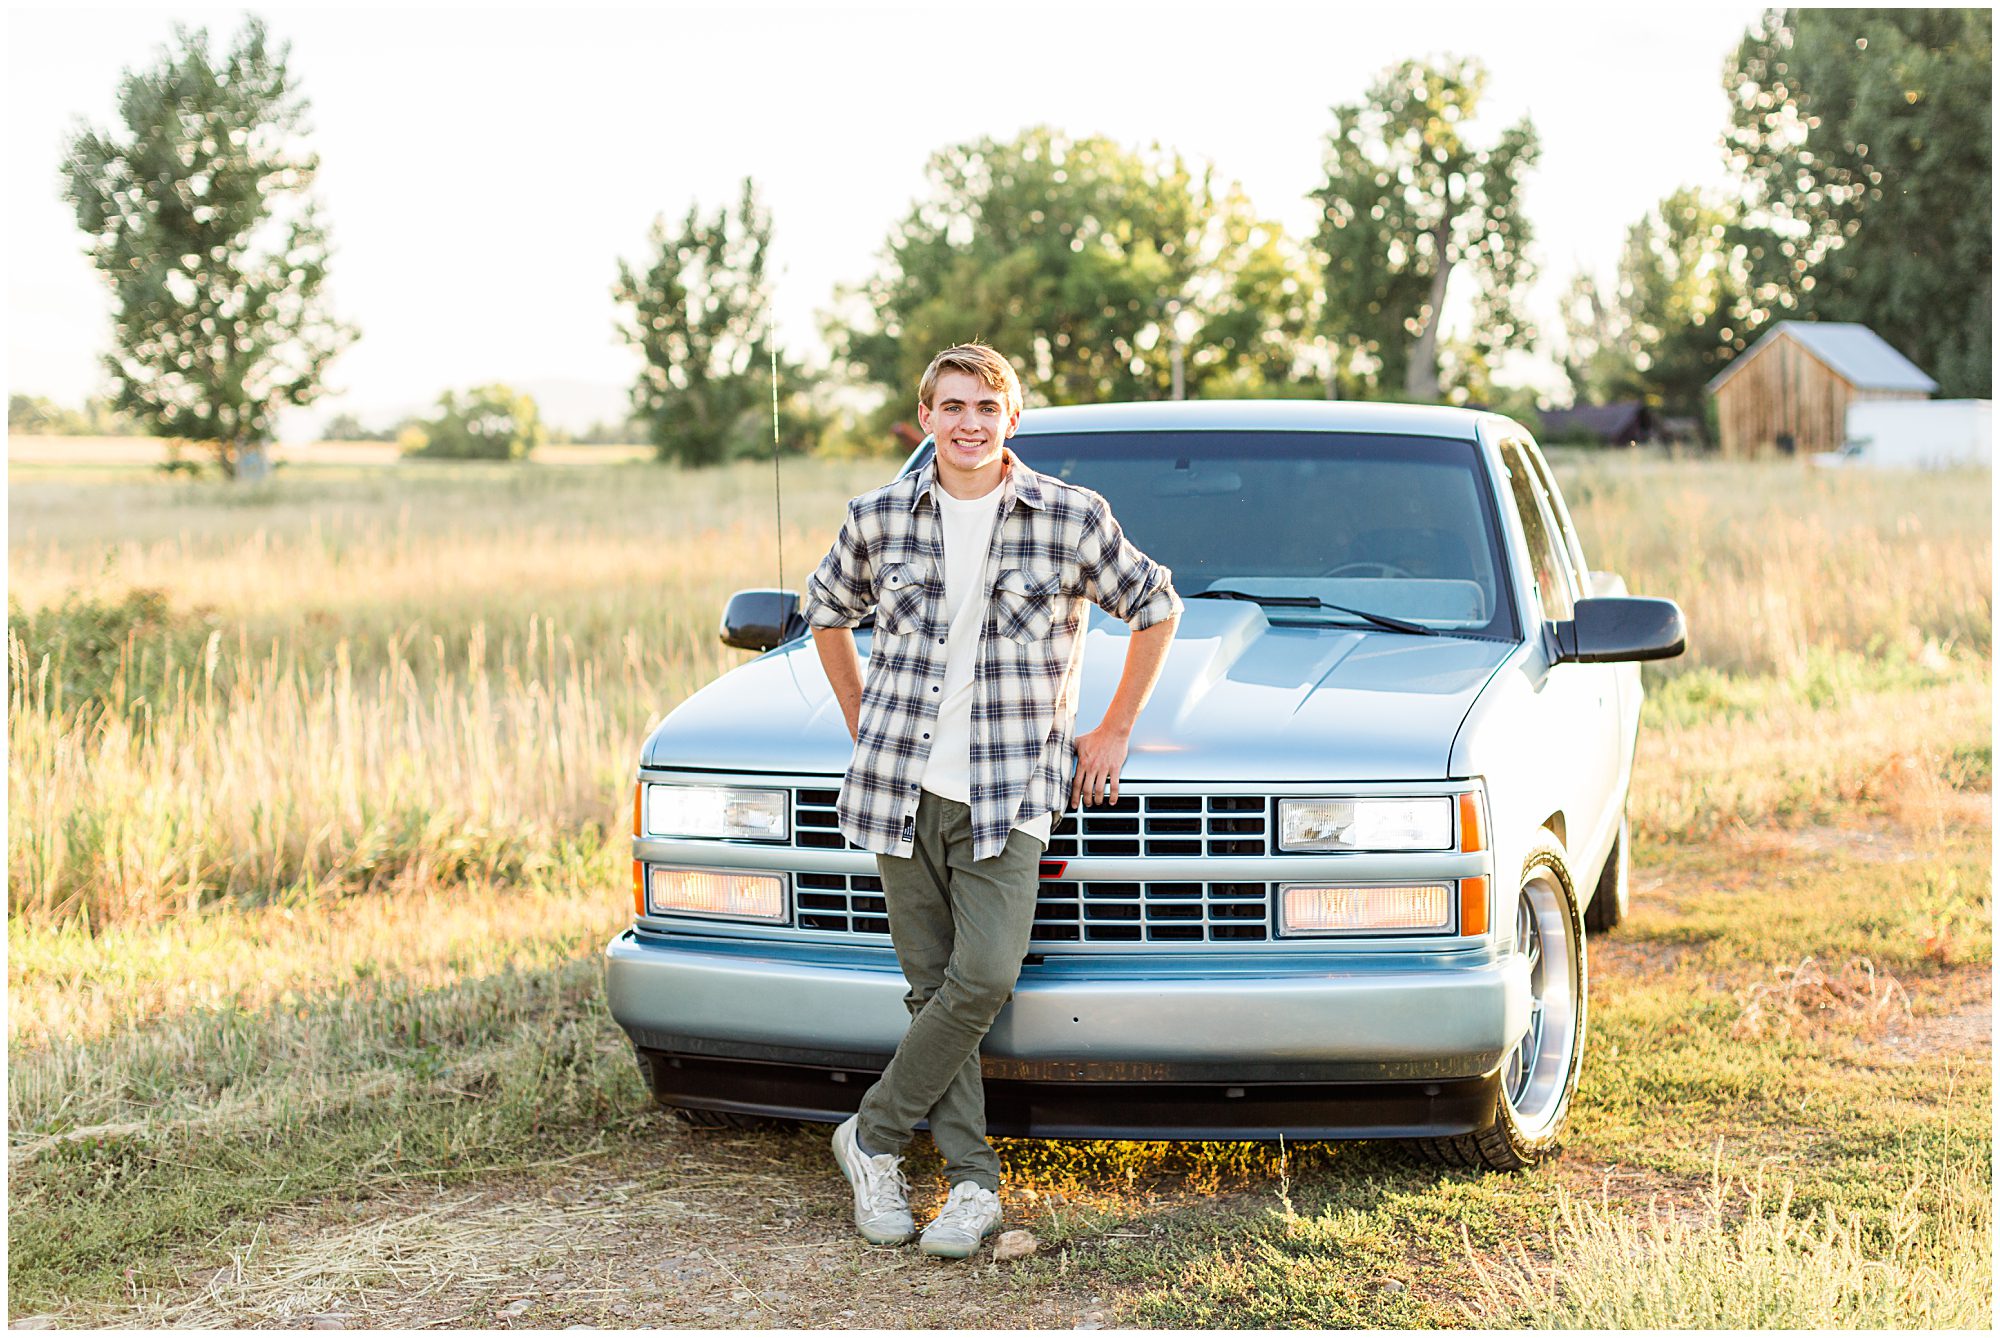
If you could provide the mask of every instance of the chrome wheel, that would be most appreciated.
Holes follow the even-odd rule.
[[[1527,1029],[1503,1063],[1502,1086],[1504,1098],[1521,1132],[1531,1138],[1545,1131],[1564,1109],[1578,1036],[1580,975],[1579,946],[1572,937],[1572,920],[1562,891],[1545,872],[1524,884],[1516,904],[1515,949],[1528,962],[1530,1013]]]

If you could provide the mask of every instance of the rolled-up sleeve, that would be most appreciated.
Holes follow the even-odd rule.
[[[874,606],[871,566],[867,548],[862,540],[856,504],[850,502],[847,515],[831,549],[808,580],[805,614],[809,626],[817,628],[854,627]]]
[[[1100,496],[1094,500],[1086,517],[1078,552],[1080,579],[1083,596],[1138,631],[1181,613],[1184,605],[1173,587],[1170,569],[1146,556],[1126,539],[1109,506]]]

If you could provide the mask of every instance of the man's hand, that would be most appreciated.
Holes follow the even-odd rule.
[[[857,649],[851,629],[843,627],[813,629],[814,644],[834,695],[842,711],[850,737],[858,740],[858,719],[863,686]]]
[[[1179,619],[1178,614],[1131,634],[1120,682],[1102,723],[1094,730],[1077,738],[1078,767],[1072,781],[1069,807],[1076,807],[1080,798],[1085,805],[1114,804],[1118,801],[1118,777],[1127,756],[1131,731],[1159,676]]]
[[[1108,722],[1077,738],[1078,767],[1072,781],[1069,807],[1076,808],[1080,797],[1085,805],[1094,805],[1101,802],[1115,804],[1118,798],[1118,777],[1128,751],[1130,730],[1118,730]]]

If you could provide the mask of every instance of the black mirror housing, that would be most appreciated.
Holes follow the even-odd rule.
[[[1556,662],[1601,663],[1655,660],[1680,656],[1687,646],[1683,614],[1672,600],[1631,597],[1582,598],[1576,602],[1572,619],[1553,622],[1558,651]]]
[[[774,589],[752,589],[737,592],[730,597],[722,617],[720,636],[722,643],[735,648],[764,652],[805,633],[807,624],[799,610],[800,600],[797,592]]]

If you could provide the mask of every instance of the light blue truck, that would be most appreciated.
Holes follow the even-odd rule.
[[[1134,732],[1117,803],[1062,814],[1043,858],[1036,928],[1015,994],[983,1044],[990,1126],[995,1135],[1162,1138],[1408,1138],[1442,1161],[1512,1170],[1557,1150],[1585,1052],[1588,938],[1615,925],[1626,908],[1629,848],[1625,810],[1642,695],[1637,661],[1680,654],[1686,641],[1680,610],[1668,600],[1629,598],[1619,577],[1592,570],[1553,478],[1528,432],[1506,417],[1471,410],[1353,403],[1208,401],[1029,410],[1010,446],[1029,466],[1104,494],[1135,545],[1170,567],[1187,607],[1158,685]],[[634,923],[607,947],[609,1000],[659,1100],[697,1124],[844,1119],[892,1053],[908,1021],[873,858],[840,835],[834,805],[852,746],[791,591],[744,591],[724,613],[723,640],[766,652],[690,696],[645,741],[635,784]],[[1091,610],[1077,727],[1093,727],[1113,694],[1127,628]]]

